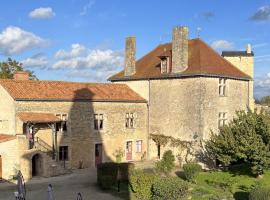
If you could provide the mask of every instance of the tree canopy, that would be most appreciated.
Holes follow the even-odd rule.
[[[0,62],[0,79],[12,79],[15,72],[18,71],[25,71],[29,73],[29,76],[30,80],[37,80],[37,78],[33,71],[27,70],[24,69],[23,64],[17,61],[10,58],[8,58],[7,61]]]
[[[237,116],[227,125],[219,129],[219,133],[212,133],[210,140],[206,142],[206,150],[225,166],[230,165],[234,163],[245,163],[251,166],[252,171],[255,175],[260,169],[267,167],[270,163],[270,152],[269,148],[270,142],[270,116],[268,113],[247,111],[249,112],[239,111],[241,112],[237,112]]]

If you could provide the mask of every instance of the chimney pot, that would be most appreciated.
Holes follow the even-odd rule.
[[[188,27],[184,26],[178,26],[173,29],[172,42],[172,73],[178,73],[182,72],[187,69],[188,65],[188,47],[189,31]]]
[[[23,71],[16,71],[13,76],[13,79],[16,80],[29,80],[29,72]]]
[[[252,53],[252,49],[251,44],[247,44],[246,50],[247,54],[251,54]]]
[[[135,74],[136,72],[136,37],[132,36],[126,38],[125,55],[125,76],[131,76]]]

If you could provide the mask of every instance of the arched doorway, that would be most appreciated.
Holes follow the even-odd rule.
[[[32,158],[32,177],[39,176],[43,175],[42,174],[42,160],[40,154],[35,154]]]

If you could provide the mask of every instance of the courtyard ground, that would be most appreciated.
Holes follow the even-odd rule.
[[[82,195],[84,200],[108,200],[106,199],[115,200],[120,199],[110,194],[104,192],[99,189],[96,185],[96,169],[92,168],[90,169],[76,170],[71,174],[57,177],[47,178],[35,178],[30,181],[26,183],[27,195],[27,200],[47,200],[47,188],[48,184],[52,184],[54,192],[55,200],[76,200],[77,193],[80,192]],[[16,185],[8,183],[0,183],[0,200],[14,200],[14,196],[13,194],[16,190]]]

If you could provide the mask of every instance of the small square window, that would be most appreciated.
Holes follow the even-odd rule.
[[[94,114],[94,129],[97,130],[102,130],[103,128],[104,123],[103,114]]]
[[[135,114],[133,113],[126,113],[126,117],[125,124],[126,128],[135,128]]]
[[[227,121],[227,113],[225,112],[221,112],[219,113],[218,126],[219,128],[224,127],[222,126],[226,125]]]

